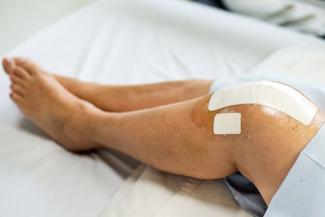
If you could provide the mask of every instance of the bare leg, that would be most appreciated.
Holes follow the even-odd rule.
[[[119,112],[136,110],[174,103],[181,101],[190,99],[205,95],[207,94],[212,83],[210,80],[193,80],[175,81],[151,84],[143,85],[101,85],[93,83],[78,81],[78,80],[62,76],[54,75],[55,78],[69,91],[79,98],[87,101],[93,104],[99,108],[106,111]],[[14,58],[12,62],[4,58],[4,65],[8,70],[13,64],[33,70],[37,69],[40,70],[39,66],[30,60],[19,58]]]
[[[58,81],[38,68],[32,68],[22,67],[17,64],[10,68],[6,68],[12,82],[10,96],[24,114],[28,118],[67,148],[68,150],[79,151],[100,147],[109,147],[122,152],[162,170],[178,174],[204,178],[224,177],[236,171],[234,162],[220,139],[215,139],[210,130],[211,124],[210,118],[211,114],[206,110],[206,99],[198,107],[197,105],[201,98],[177,104],[162,106],[156,108],[125,113],[109,113],[98,109],[74,96],[60,85]],[[197,118],[201,111],[204,115],[203,123]],[[221,167],[215,168],[209,165],[214,165],[218,162],[223,162]]]
[[[270,113],[261,106],[251,105],[234,106],[227,108],[242,114],[242,133],[238,135],[214,135],[212,131],[212,124],[214,115],[219,112],[207,112],[207,106],[210,96],[205,96],[176,104],[138,111],[117,114],[103,113],[94,118],[93,126],[100,126],[93,133],[95,141],[105,147],[109,147],[120,151],[163,171],[190,176],[203,179],[212,179],[225,177],[238,170],[252,181],[257,186],[266,202],[268,203],[295,161],[299,153],[319,129],[320,124],[318,116],[312,125],[306,126],[289,117],[274,110]]]
[[[122,152],[163,171],[205,179],[221,178],[229,175],[238,170],[247,177],[256,185],[266,202],[269,203],[272,197],[292,166],[300,152],[315,134],[324,121],[323,116],[319,113],[311,125],[307,126],[276,110],[255,105],[239,105],[225,108],[242,114],[242,133],[237,135],[214,135],[212,131],[213,116],[223,110],[212,112],[207,110],[209,95],[178,103],[130,112],[118,113],[109,113],[89,106],[79,99],[70,94],[52,77],[46,74],[41,70],[32,70],[16,67],[9,73],[13,84],[11,97],[26,116],[60,142],[69,150],[81,150],[99,147],[108,147]],[[78,142],[86,141],[80,149]]]
[[[207,94],[212,83],[212,81],[206,80],[195,80],[173,81],[142,85],[102,85],[86,82],[82,82],[71,78],[55,75],[55,78],[68,90],[80,98],[90,102],[103,110],[117,112],[130,111],[170,104],[202,96]]]

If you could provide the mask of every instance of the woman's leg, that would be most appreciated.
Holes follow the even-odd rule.
[[[207,94],[212,83],[210,80],[193,80],[175,81],[141,85],[101,85],[93,83],[78,81],[78,80],[62,76],[54,75],[54,76],[65,88],[76,96],[93,104],[99,108],[106,111],[117,112],[130,111],[159,106],[174,103],[181,101],[186,100],[205,95]],[[31,70],[40,69],[40,67],[28,59],[14,58],[12,62],[7,59],[2,60],[4,67],[9,71],[13,64],[30,69]]]
[[[207,97],[200,98],[173,104],[124,113],[113,113],[105,112],[78,98],[65,89],[50,75],[37,68],[26,68],[17,64],[8,73],[12,82],[11,87],[12,92],[10,96],[24,114],[28,118],[67,148],[68,150],[79,151],[100,147],[105,147],[117,150],[164,171],[201,178],[221,178],[236,172],[235,165],[228,151],[228,146],[224,146],[223,137],[215,138],[212,132],[211,113],[206,110]]]
[[[172,81],[140,85],[103,85],[87,82],[78,81],[78,80],[62,76],[54,75],[55,78],[69,91],[78,97],[87,101],[106,111],[117,112],[132,111],[164,105],[170,104],[202,96],[207,94],[212,83],[212,80],[188,80]]]
[[[318,114],[313,123],[307,126],[276,110],[256,105],[240,105],[228,107],[226,111],[238,112],[242,114],[241,134],[235,135],[214,135],[212,125],[214,116],[222,110],[212,112],[208,111],[207,106],[210,96],[208,95],[173,104],[131,112],[117,113],[104,112],[79,99],[68,92],[52,77],[39,70],[31,70],[19,67],[15,67],[10,74],[12,82],[11,88],[12,90],[11,97],[25,115],[68,149],[76,151],[99,147],[105,147],[115,149],[163,171],[205,179],[212,179],[225,177],[238,170],[247,177],[255,184],[268,204],[272,197],[292,166],[300,152],[319,129],[325,118]]]

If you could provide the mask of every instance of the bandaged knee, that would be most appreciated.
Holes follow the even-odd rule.
[[[217,111],[230,106],[241,105],[259,105],[266,106],[284,113],[305,125],[311,124],[318,110],[316,106],[297,90],[291,87],[281,83],[269,81],[258,81],[256,82],[251,82],[239,84],[231,87],[227,87],[216,91],[211,96],[208,106],[208,111]],[[219,134],[225,135],[230,134],[241,134],[242,131],[241,126],[242,113],[228,112],[230,110],[224,110],[214,116],[213,131],[217,136]]]

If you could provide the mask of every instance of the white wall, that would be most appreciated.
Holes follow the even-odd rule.
[[[68,14],[73,11],[93,0],[0,0],[0,54],[4,53],[4,52],[17,44],[29,36],[52,23],[61,17]]]

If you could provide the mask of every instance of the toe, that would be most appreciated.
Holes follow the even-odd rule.
[[[16,104],[20,104],[23,100],[22,96],[20,96],[17,94],[12,92],[11,94],[10,92],[10,97]]]
[[[16,67],[14,67],[13,71],[12,69],[12,74],[22,79],[22,80],[26,80],[30,79],[30,75],[25,69],[18,66]]]
[[[25,92],[25,88],[24,88],[21,86],[17,84],[11,84],[10,87],[11,91],[16,94],[20,96],[24,96]]]
[[[26,87],[26,81],[20,77],[14,74],[11,74],[10,77],[11,83],[21,85],[19,86]]]
[[[7,74],[10,74],[12,71],[14,67],[14,65],[15,65],[13,60],[9,58],[5,58],[2,60],[2,64],[4,69]]]
[[[25,69],[28,73],[32,75],[34,73],[38,71],[39,69],[38,65],[32,61],[26,58],[18,57],[19,58],[14,58],[15,63],[19,66]]]

